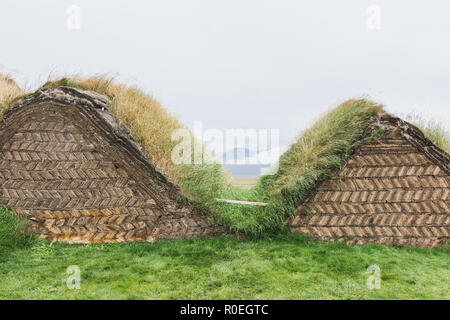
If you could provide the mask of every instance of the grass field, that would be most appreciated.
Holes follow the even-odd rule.
[[[378,245],[350,246],[340,243],[327,243],[313,242],[301,235],[280,235],[273,239],[249,240],[239,240],[229,237],[206,240],[193,239],[182,241],[147,243],[73,245],[37,240],[30,246],[8,253],[0,262],[0,299],[450,299],[448,287],[450,282],[450,248],[422,249],[392,248]],[[68,290],[65,280],[70,276],[65,272],[70,264],[79,266],[81,273],[80,289]],[[374,264],[381,268],[381,288],[369,290],[366,285],[368,267]]]

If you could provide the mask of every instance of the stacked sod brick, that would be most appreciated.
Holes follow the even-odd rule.
[[[212,236],[223,232],[223,228],[213,218],[202,215],[181,195],[179,188],[154,167],[150,159],[145,157],[126,129],[107,110],[108,98],[95,93],[67,87],[43,89],[14,103],[4,116],[0,128],[0,203],[17,212],[25,214],[34,222],[33,229],[40,236],[54,240],[77,242],[136,241],[153,241],[157,239],[178,239],[194,236]]]
[[[339,240],[358,244],[370,242],[385,244],[398,244],[407,246],[432,247],[448,244],[450,233],[450,156],[435,146],[415,127],[400,119],[385,114],[380,117],[380,125],[386,126],[392,132],[388,138],[360,145],[348,159],[345,166],[329,179],[321,183],[316,192],[310,195],[297,209],[294,217],[288,219],[285,224],[293,231],[303,232],[327,241]]]

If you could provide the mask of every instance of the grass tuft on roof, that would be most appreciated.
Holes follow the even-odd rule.
[[[278,171],[274,174],[261,177],[257,187],[264,192],[264,196],[269,203],[268,210],[275,212],[279,215],[293,214],[295,209],[311,192],[315,190],[319,183],[327,178],[342,167],[353,149],[362,142],[381,137],[386,134],[382,127],[375,126],[378,114],[383,111],[383,105],[364,99],[349,99],[327,113],[301,135],[280,158]]]
[[[19,97],[23,96],[24,92],[10,77],[0,74],[0,120],[4,113],[12,102]]]

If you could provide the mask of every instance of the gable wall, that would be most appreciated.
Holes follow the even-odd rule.
[[[448,244],[450,221],[450,178],[447,174],[399,134],[397,137],[361,146],[348,160],[346,166],[332,178],[322,183],[318,190],[297,209],[294,217],[286,221],[287,226],[293,231],[306,233],[327,241],[339,240],[354,243],[376,242],[386,244],[396,243],[408,246],[430,247]]]
[[[160,238],[176,239],[194,236],[210,236],[221,232],[222,228],[208,218],[198,213],[188,206],[184,206],[173,200],[175,191],[167,192],[158,187],[162,182],[156,183],[145,173],[127,167],[133,160],[116,149],[97,132],[90,123],[77,115],[77,111],[67,106],[62,109],[49,104],[29,111],[24,117],[17,119],[1,133],[0,156],[0,204],[21,213],[25,213],[33,222],[33,230],[41,236],[54,240],[79,241],[83,242],[96,241],[152,241]]]

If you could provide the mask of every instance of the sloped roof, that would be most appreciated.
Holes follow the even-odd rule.
[[[306,233],[326,241],[344,241],[355,244],[374,242],[382,244],[395,244],[418,247],[433,247],[447,245],[449,238],[450,208],[448,203],[450,195],[449,155],[427,139],[419,129],[397,117],[382,112],[378,117],[377,126],[388,128],[389,132],[384,138],[358,144],[346,160],[345,165],[328,177],[318,183],[317,188],[299,201],[294,215],[286,219],[285,223],[292,231]]]
[[[379,115],[379,121],[381,125],[387,125],[391,126],[395,129],[399,130],[400,134],[404,137],[413,145],[421,151],[425,155],[434,163],[439,166],[448,174],[450,174],[450,155],[446,152],[437,146],[430,140],[426,137],[422,131],[412,124],[397,117],[391,115],[387,113],[383,113]]]
[[[0,123],[0,138],[2,151],[0,159],[0,184],[2,188],[0,204],[25,215],[35,222],[32,229],[39,235],[54,240],[82,242],[100,241],[153,241],[157,239],[180,239],[192,236],[213,236],[223,232],[224,228],[214,217],[202,215],[194,204],[183,195],[179,187],[164,175],[143,152],[127,129],[108,109],[110,98],[104,95],[71,87],[61,86],[41,89],[14,102],[4,115]]]
[[[27,106],[44,104],[49,102],[57,104],[63,108],[66,106],[76,107],[81,115],[92,120],[96,123],[98,130],[111,139],[125,150],[143,170],[149,171],[153,177],[159,192],[164,192],[175,200],[177,196],[173,193],[180,192],[179,187],[173,183],[161,172],[156,167],[149,158],[144,155],[140,146],[136,143],[126,127],[118,121],[108,109],[109,98],[105,95],[90,91],[82,90],[76,88],[60,86],[53,88],[42,88],[32,94],[25,96],[12,104],[10,108],[4,114],[0,125],[3,127],[23,116],[26,116]],[[154,183],[150,180],[149,183]]]

